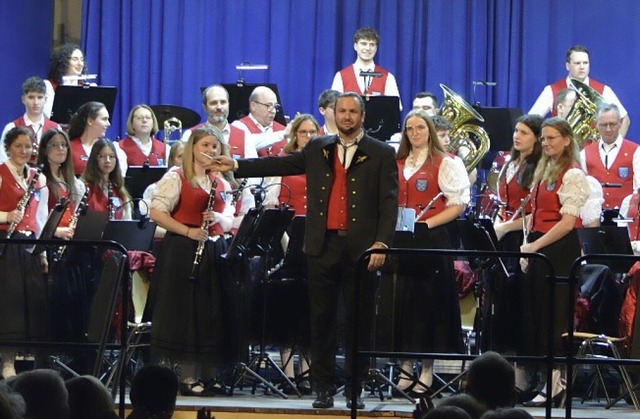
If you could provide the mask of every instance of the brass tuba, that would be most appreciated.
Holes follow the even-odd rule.
[[[444,93],[444,99],[442,105],[439,110],[439,114],[452,126],[450,134],[451,140],[447,151],[460,157],[464,162],[467,172],[471,172],[481,160],[490,147],[490,139],[486,131],[480,126],[469,121],[475,120],[481,123],[484,122],[484,118],[463,99],[444,84],[439,84]]]
[[[178,140],[180,140],[182,135],[182,124],[181,120],[175,117],[171,117],[164,121],[164,142],[170,144],[175,142],[171,140],[171,136],[174,131],[178,131],[179,133]]]
[[[601,94],[586,84],[574,79],[570,79],[571,86],[576,92],[576,100],[573,105],[566,118],[573,131],[574,137],[581,149],[586,145],[600,140],[600,135],[595,123],[596,113],[597,108],[605,101]]]

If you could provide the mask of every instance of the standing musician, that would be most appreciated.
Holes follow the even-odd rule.
[[[266,206],[273,206],[283,203],[291,207],[295,212],[295,216],[305,216],[307,211],[307,186],[306,174],[268,178],[267,192],[264,204]],[[298,114],[291,123],[290,142],[285,146],[281,155],[289,154],[303,149],[311,139],[318,135],[320,126],[313,116],[309,114]],[[311,388],[308,380],[295,380],[294,363],[293,363],[291,342],[305,342],[298,336],[286,336],[287,341],[285,345],[281,347],[281,359],[283,363],[282,369],[292,382],[298,381],[298,390],[304,394],[311,394]],[[298,332],[301,327],[292,327],[291,323],[299,325],[303,328],[302,334],[307,335],[306,343],[308,343],[308,309],[304,313],[297,312],[290,313],[292,322],[286,322],[289,329]],[[309,365],[305,356],[301,352],[300,357],[300,374],[303,374],[309,370]],[[283,309],[290,311],[292,306],[299,309],[298,301],[289,301]],[[287,394],[294,393],[288,386],[282,389]]]
[[[127,154],[127,166],[167,166],[167,158],[170,146],[161,141],[157,140],[154,136],[158,131],[158,123],[155,115],[152,109],[146,104],[140,104],[133,107],[130,112],[127,121],[127,136],[118,143],[118,147]]]
[[[46,295],[46,284],[41,274],[48,271],[48,266],[45,253],[34,255],[31,246],[14,244],[2,244],[2,253],[0,257],[0,341],[45,341],[48,337],[48,329]],[[47,219],[47,208],[48,194],[45,177],[26,165],[32,155],[33,141],[33,131],[23,126],[18,126],[8,131],[4,143],[5,151],[9,159],[0,166],[0,233],[0,237],[13,239],[38,238]],[[2,376],[6,379],[17,374],[14,365],[15,353],[7,348],[2,348],[0,355],[2,359]]]
[[[424,110],[414,109],[406,116],[397,158],[399,185],[399,206],[416,209],[416,214],[424,213],[416,222],[416,239],[421,247],[432,249],[448,249],[452,247],[447,225],[463,213],[470,199],[470,183],[462,160],[445,152],[438,138],[433,121]],[[461,322],[456,284],[452,258],[429,258],[431,269],[418,276],[410,273],[397,282],[395,291],[382,289],[383,300],[393,295],[395,311],[391,317],[394,321],[394,347],[404,351],[435,352],[459,351]],[[398,384],[399,389],[409,390],[414,397],[425,396],[429,391],[433,381],[433,360],[423,359],[418,381],[405,374],[413,372],[413,361],[404,359],[401,365],[402,372]],[[390,286],[391,281],[384,281],[382,287]],[[426,234],[417,232],[426,230]]]
[[[109,220],[132,219],[132,207],[131,198],[125,187],[119,159],[113,142],[105,138],[101,138],[93,144],[84,173],[81,178],[89,189],[88,206],[92,211],[109,212]]]
[[[560,118],[552,118],[543,121],[541,139],[543,154],[536,168],[531,196],[532,212],[527,218],[529,233],[526,238],[527,242],[520,247],[520,251],[526,253],[542,253],[551,261],[556,275],[561,276],[568,275],[574,260],[580,256],[581,250],[577,232],[575,228],[581,209],[587,200],[590,192],[585,173],[579,167],[578,146],[567,121]],[[561,350],[561,334],[567,327],[567,288],[565,284],[555,285],[555,302],[547,301],[549,296],[546,266],[542,260],[522,258],[520,264],[525,275],[522,288],[521,305],[523,324],[530,326],[521,329],[523,334],[519,337],[520,346],[518,350],[520,354],[541,356],[547,354],[550,303],[555,305],[553,343],[556,351]],[[531,406],[543,406],[548,396],[559,402],[564,390],[560,368],[553,370],[553,387],[549,390],[545,387],[530,401],[525,404]]]
[[[152,286],[157,288],[152,318],[154,324],[151,337],[152,355],[157,361],[180,365],[181,373],[180,393],[184,395],[205,395],[215,390],[215,366],[224,361],[226,339],[224,335],[223,316],[224,311],[222,283],[224,273],[218,257],[226,251],[226,242],[222,235],[231,228],[234,209],[225,199],[225,192],[231,189],[229,182],[219,173],[210,170],[214,157],[229,153],[223,145],[221,132],[213,127],[203,127],[193,131],[185,147],[182,167],[169,170],[159,182],[152,201],[151,218],[161,227],[167,231]],[[205,243],[195,277],[190,278],[200,241]]]
[[[87,74],[87,68],[84,55],[82,51],[78,45],[71,43],[65,43],[53,49],[50,58],[50,63],[47,80],[45,79],[47,100],[45,103],[44,114],[48,119],[51,115],[55,92],[60,85],[81,85],[85,84],[76,78]]]

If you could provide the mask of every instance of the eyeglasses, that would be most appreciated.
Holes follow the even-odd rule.
[[[262,105],[266,107],[268,112],[271,112],[275,110],[276,112],[280,110],[281,109],[281,105],[277,103],[274,104],[270,103],[264,103],[256,101],[252,101],[255,103]]]
[[[47,147],[51,149],[66,149],[68,148],[68,144],[65,142],[61,142],[59,143],[51,143],[47,144]]]
[[[423,132],[429,128],[425,125],[419,125],[414,127],[413,126],[407,127],[406,126],[405,131],[408,133],[406,134],[411,134],[414,132],[419,133]]]
[[[137,120],[152,120],[152,116],[150,115],[144,115],[142,116],[134,116],[134,119]]]
[[[599,123],[597,124],[598,128],[607,129],[612,129],[616,128],[619,124],[619,122],[610,122],[608,123]]]
[[[547,142],[552,142],[559,138],[562,138],[562,135],[556,135],[558,136],[554,136],[540,137],[540,141],[541,143],[546,141]]]
[[[299,130],[296,132],[296,136],[300,136],[313,137],[317,135],[319,131],[315,130]]]

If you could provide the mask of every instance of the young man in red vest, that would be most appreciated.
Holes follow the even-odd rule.
[[[50,129],[61,129],[58,124],[48,119],[44,115],[44,107],[47,100],[45,81],[38,77],[30,77],[22,84],[22,102],[25,107],[25,114],[6,125],[3,130],[0,142],[0,163],[4,162],[8,159],[4,147],[5,136],[8,131],[17,126],[25,126],[33,132],[34,136],[34,156],[28,161],[29,165],[34,166],[36,161],[38,145],[40,139],[43,133]]]
[[[354,36],[354,49],[357,55],[355,63],[346,67],[335,74],[331,89],[341,92],[355,92],[363,96],[396,96],[400,98],[398,87],[394,75],[386,69],[374,63],[374,58],[377,52],[380,39],[379,35],[375,29],[368,27],[364,27],[357,30]],[[361,76],[362,72],[372,72],[380,76]],[[400,101],[400,108],[402,111],[402,105]]]
[[[589,78],[590,66],[590,54],[587,48],[581,45],[574,45],[566,52],[566,68],[568,72],[568,76],[564,79],[559,80],[552,84],[546,86],[528,113],[531,114],[537,114],[544,117],[550,113],[557,117],[554,99],[560,91],[570,86],[569,82],[572,78],[588,85],[604,97],[605,102],[614,104],[618,107],[622,119],[620,130],[621,135],[625,136],[628,130],[630,124],[630,120],[626,110],[620,102],[617,96],[610,87],[596,80]]]
[[[640,147],[635,143],[623,138],[621,131],[622,123],[619,108],[613,104],[603,104],[596,112],[596,124],[602,138],[599,142],[588,145],[581,151],[580,158],[583,169],[590,175],[596,178],[603,185],[604,199],[603,208],[608,209],[620,208],[623,199],[640,187]]]
[[[246,136],[257,150],[257,154],[261,157],[265,156],[278,155],[288,141],[288,131],[285,126],[274,120],[276,114],[281,105],[278,103],[276,94],[269,88],[265,86],[258,86],[252,92],[249,98],[249,115],[233,122],[231,125],[244,131]]]

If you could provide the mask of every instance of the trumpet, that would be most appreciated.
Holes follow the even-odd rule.
[[[192,266],[192,268],[190,277],[193,281],[195,278],[199,268],[207,239],[199,242],[196,250]],[[214,179],[212,183],[206,208],[206,211],[211,211],[214,205],[217,186],[217,181]],[[200,229],[206,229],[208,225],[208,221],[203,218],[203,220]]]
[[[80,201],[77,206],[71,219],[69,223],[69,228],[74,229],[77,227],[79,216],[85,211],[88,206],[87,203],[89,195],[89,188],[87,187]],[[52,260],[55,262],[61,261],[64,254],[66,250],[67,245],[61,245],[52,256]]]
[[[39,177],[42,172],[44,165],[39,165],[34,175],[30,181],[26,190],[24,194],[18,203],[16,209],[21,212],[25,210],[34,191]],[[9,239],[13,234],[19,223],[17,222],[11,222],[7,230],[7,234],[6,238]],[[5,244],[0,244],[0,256],[4,253],[5,248]]]

